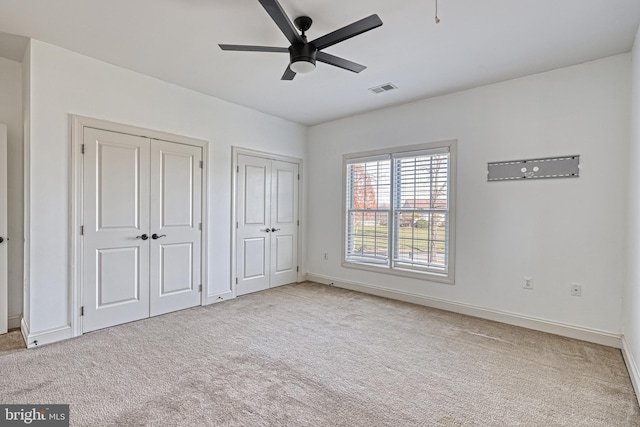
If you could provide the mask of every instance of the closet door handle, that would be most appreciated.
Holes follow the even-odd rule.
[[[279,229],[281,228],[275,229],[277,228],[272,228],[271,231],[274,232],[281,230]]]
[[[147,234],[143,234],[139,236],[136,236],[136,240],[137,239],[147,240],[148,239],[148,235]]]
[[[166,235],[162,234],[164,235],[159,235],[155,233],[151,236],[154,240],[164,237],[166,237]]]
[[[263,231],[267,233],[269,233],[271,231],[268,227],[267,229],[261,230],[259,231]]]

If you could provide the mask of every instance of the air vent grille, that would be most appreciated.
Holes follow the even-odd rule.
[[[397,88],[398,87],[391,83],[388,83],[369,88],[370,91],[377,94],[397,89]]]

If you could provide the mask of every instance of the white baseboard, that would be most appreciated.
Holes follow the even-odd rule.
[[[234,298],[233,292],[231,291],[227,291],[225,292],[211,295],[207,295],[206,298],[204,305],[208,305],[228,300]]]
[[[638,366],[630,349],[624,335],[622,337],[622,353],[636,396],[640,404],[640,373],[638,370]]]
[[[22,320],[21,327],[22,334],[28,348],[36,348],[48,344],[68,339],[73,337],[71,326],[67,326],[31,334],[29,329],[23,318]]]
[[[10,315],[8,318],[8,328],[11,329],[20,328],[21,324],[22,314],[18,314],[14,315]]]
[[[305,279],[315,282],[384,297],[466,315],[513,325],[544,332],[617,348],[622,348],[622,340],[620,335],[598,330],[587,328],[501,311],[448,300],[424,296],[397,290],[339,279],[317,274],[308,273]]]

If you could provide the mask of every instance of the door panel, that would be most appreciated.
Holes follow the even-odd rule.
[[[256,238],[250,238],[244,239],[244,258],[245,260],[244,267],[243,279],[264,278],[266,275],[265,269],[266,249],[265,239],[261,237]]]
[[[160,191],[161,193],[160,224],[162,228],[171,227],[192,227],[194,219],[193,213],[194,207],[194,167],[199,167],[199,165],[194,165],[194,160],[193,153],[180,154],[182,153],[160,151],[161,164],[160,175],[162,179]],[[175,146],[171,146],[172,151],[175,150]]]
[[[201,303],[200,287],[201,283],[201,194],[202,170],[199,165],[202,158],[202,148],[157,140],[151,140],[151,187],[150,236],[157,235],[157,239],[150,238],[150,315],[152,316],[196,306]]]
[[[294,260],[294,251],[295,247],[293,235],[283,235],[274,235],[273,237],[276,241],[276,249],[274,253],[276,258],[275,265],[275,273],[284,273],[293,270]]]
[[[267,271],[269,264],[269,245],[268,241],[270,232],[269,221],[270,212],[268,199],[271,186],[270,161],[266,159],[244,155],[238,155],[237,204],[237,239],[236,252],[238,283],[235,294],[240,295],[261,290],[268,289],[270,277]]]
[[[292,170],[289,170],[289,164],[284,163],[288,169],[282,169],[282,165],[276,165],[276,171],[275,169],[276,179],[275,197],[274,199],[276,210],[276,215],[274,216],[277,224],[291,224],[295,219],[294,213],[297,200],[293,192],[297,188],[294,181],[297,181],[297,173]]]
[[[140,215],[139,208],[139,187],[137,183],[140,177],[140,148],[135,146],[116,144],[112,142],[104,141],[97,146],[98,151],[99,167],[97,171],[98,177],[98,229],[119,228],[139,228]],[[113,206],[119,206],[115,210]]]
[[[111,305],[134,303],[139,300],[141,284],[136,270],[140,263],[140,252],[138,247],[130,247],[126,248],[106,249],[97,250],[98,263],[97,282],[97,305],[98,309],[104,308]]]
[[[298,164],[273,160],[272,165],[272,174],[273,178],[271,196],[271,225],[274,230],[271,237],[271,244],[270,283],[271,287],[297,282],[298,258],[298,226],[297,222],[298,214]]]
[[[83,303],[84,309],[83,332],[89,331],[144,318],[149,316],[149,294],[148,289],[149,273],[149,242],[136,237],[148,233],[149,189],[149,140],[145,138],[89,128],[85,128],[83,137],[85,146],[83,188],[84,239],[83,244]]]
[[[193,265],[193,244],[189,243],[184,244],[180,244],[160,245],[162,264],[160,291],[161,296],[163,296],[178,292],[188,292],[192,290],[194,282],[192,269],[183,267]]]
[[[266,197],[268,196],[267,186],[268,182],[268,165],[251,165],[247,164],[244,169],[245,173],[245,181],[243,186],[244,192],[244,205],[245,209],[244,222],[245,225],[258,225],[262,226],[267,224],[267,214],[268,214]]]

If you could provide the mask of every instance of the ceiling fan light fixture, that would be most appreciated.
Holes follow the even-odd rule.
[[[316,59],[317,51],[314,45],[308,43],[306,44],[296,44],[289,47],[290,57],[290,63],[289,68],[297,74],[307,74],[314,71],[316,67]]]
[[[306,74],[310,73],[314,71],[316,67],[315,62],[310,58],[300,58],[290,64],[290,69],[294,72],[298,74]]]

